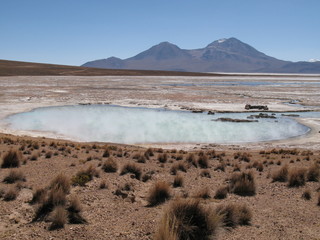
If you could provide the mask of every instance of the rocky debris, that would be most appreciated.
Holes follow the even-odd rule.
[[[246,110],[256,109],[261,110],[268,110],[268,106],[266,105],[254,105],[246,104],[245,107]]]
[[[245,122],[245,123],[252,122],[258,122],[258,120],[252,120],[244,119],[240,119],[224,118],[219,118],[217,119],[212,120],[214,121],[229,122],[238,122],[236,123]]]
[[[276,116],[272,115],[269,115],[265,113],[260,113],[257,115],[251,115],[247,117],[248,119],[259,118],[257,119],[261,118],[265,118],[276,119]]]

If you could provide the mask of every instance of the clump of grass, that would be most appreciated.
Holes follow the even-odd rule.
[[[106,148],[103,154],[102,157],[106,158],[110,157],[110,151],[107,147],[107,150]]]
[[[196,168],[197,165],[196,158],[194,154],[193,153],[189,153],[186,158],[186,161],[190,164],[194,165]]]
[[[109,158],[103,163],[102,168],[103,170],[108,173],[115,172],[117,172],[118,168],[118,165],[116,161],[112,158]]]
[[[107,184],[105,180],[102,180],[100,183],[99,187],[100,189],[104,189],[108,188]]]
[[[5,154],[3,158],[2,165],[1,163],[1,168],[15,168],[20,166],[22,161],[22,155],[20,151],[16,150],[11,150]]]
[[[12,201],[16,199],[18,195],[18,189],[16,187],[12,187],[6,192],[5,192],[3,197],[4,201]]]
[[[264,167],[263,168],[263,163],[258,161],[253,161],[255,162],[251,165],[255,168],[256,168],[257,171],[262,172]]]
[[[220,226],[221,216],[215,212],[209,211],[200,205],[198,200],[183,199],[179,199],[171,203],[167,210],[165,212],[162,218],[154,239],[157,240],[205,240],[214,239]]]
[[[50,185],[50,189],[57,189],[61,188],[65,194],[69,193],[70,189],[70,180],[67,176],[62,173],[60,173],[51,181]]]
[[[320,192],[318,192],[318,198],[317,205],[320,206]]]
[[[73,185],[85,186],[87,182],[91,181],[95,175],[97,178],[99,175],[99,174],[96,168],[91,165],[87,168],[88,169],[78,171],[75,176],[73,176],[71,180]]]
[[[216,199],[224,199],[226,198],[229,191],[229,187],[227,186],[221,186],[223,187],[219,187],[216,191],[214,197]]]
[[[220,164],[214,168],[215,171],[219,170],[223,172],[225,172],[225,170],[226,164],[224,162],[220,162],[222,163],[218,163]]]
[[[63,228],[67,221],[67,214],[65,208],[61,206],[56,206],[58,207],[55,207],[51,218],[52,224],[51,222],[50,230],[54,230],[58,229]]]
[[[197,163],[200,168],[207,168],[209,167],[209,163],[207,155],[201,155],[200,157],[199,155],[198,161]]]
[[[210,196],[210,192],[208,188],[206,187],[203,188],[199,190],[198,191],[194,196],[196,198],[208,199],[212,196]]]
[[[206,170],[202,170],[200,174],[201,177],[204,177],[211,178],[211,175],[209,171],[205,169]]]
[[[47,153],[46,151],[45,158],[47,158],[48,159],[52,157],[52,151],[48,151]]]
[[[26,179],[22,171],[20,170],[18,170],[14,169],[10,171],[8,175],[4,178],[3,182],[11,184],[16,182],[19,181],[26,181]]]
[[[288,165],[285,165],[283,166],[277,171],[272,174],[272,178],[273,182],[277,182],[275,181],[282,182],[286,182],[288,178],[289,168],[288,170]]]
[[[140,167],[137,165],[133,163],[129,163],[125,164],[122,168],[121,173],[120,171],[120,175],[124,175],[128,173],[130,173],[134,174],[135,178],[139,180],[140,180],[142,172]]]
[[[160,153],[157,158],[157,159],[160,163],[164,163],[167,162],[168,158],[167,154],[165,153]]]
[[[248,172],[248,173],[243,172],[241,173],[235,173],[231,176],[230,183],[229,187],[230,191],[238,195],[243,196],[251,196],[255,195],[256,191],[256,187],[255,180],[254,176],[252,172]]]
[[[186,172],[187,171],[186,168],[185,164],[181,162],[177,163],[176,163],[171,167],[170,172],[172,175],[176,175],[177,171],[179,170],[183,172]]]
[[[310,189],[307,189],[303,192],[302,197],[302,198],[306,200],[310,200],[311,198],[311,193]]]
[[[183,185],[184,180],[182,176],[175,176],[173,183],[173,187],[176,187],[174,188],[178,187],[182,187]]]
[[[316,182],[320,180],[320,166],[317,164],[315,163],[309,167],[307,173],[307,180],[310,181],[314,181]]]
[[[238,225],[249,225],[252,219],[252,213],[251,211],[246,205],[242,204],[229,203],[227,204],[219,205],[216,209],[217,215],[218,213],[221,217],[222,215],[223,220],[222,220],[225,227],[229,227],[234,228]]]
[[[244,152],[245,153],[238,152],[234,154],[234,159],[237,159],[241,161],[250,162],[251,158],[250,160],[251,154]]]
[[[306,169],[302,168],[294,168],[289,171],[288,178],[288,186],[291,187],[296,187],[303,186],[305,185],[306,177]]]
[[[30,204],[40,203],[45,201],[47,192],[48,191],[44,188],[38,188],[38,190],[37,188],[33,194],[32,201],[31,199]]]
[[[69,206],[67,209],[68,211],[68,215],[69,223],[76,224],[82,224],[88,222],[82,217],[81,212],[82,209],[81,206],[79,199],[76,195],[72,195],[74,196],[71,196]]]
[[[168,183],[164,182],[156,182],[150,189],[147,198],[147,200],[149,204],[149,206],[155,206],[160,204],[164,202],[170,198],[170,188]]]
[[[154,156],[154,153],[152,148],[148,148],[145,153],[144,155],[147,157],[147,156],[150,157]]]

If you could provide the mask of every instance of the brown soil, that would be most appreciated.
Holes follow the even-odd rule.
[[[24,162],[19,168],[25,176],[26,181],[19,183],[21,189],[16,200],[8,201],[1,199],[0,210],[1,221],[0,226],[0,239],[7,239],[147,239],[152,239],[162,215],[169,202],[178,197],[194,197],[197,193],[205,188],[209,189],[210,198],[201,200],[201,204],[214,208],[220,204],[233,202],[244,203],[252,210],[253,216],[251,224],[247,226],[242,226],[229,230],[223,227],[219,229],[218,239],[318,239],[320,235],[319,218],[320,209],[317,205],[317,195],[320,187],[319,182],[306,182],[306,186],[289,188],[286,182],[272,182],[271,174],[285,164],[290,168],[301,167],[306,168],[319,161],[320,151],[305,151],[301,148],[297,151],[282,152],[270,151],[266,153],[255,151],[242,151],[239,158],[234,157],[239,151],[230,148],[223,152],[219,151],[212,153],[213,148],[202,152],[209,158],[209,166],[207,170],[212,178],[201,177],[202,169],[186,162],[189,152],[172,150],[153,150],[154,155],[144,163],[139,163],[136,157],[137,153],[144,154],[146,149],[127,145],[76,143],[66,141],[43,138],[19,137],[1,134],[0,141],[0,153],[2,159],[9,149],[22,149]],[[95,177],[84,186],[73,186],[68,197],[75,194],[79,199],[83,208],[82,216],[87,220],[88,224],[66,224],[63,229],[49,231],[50,222],[41,221],[32,223],[37,205],[28,204],[35,189],[48,186],[53,178],[62,172],[71,178],[80,170],[88,168],[91,164],[99,173],[99,177]],[[230,192],[225,199],[220,200],[212,198],[219,187],[229,184],[227,180],[238,166],[242,172],[250,170],[255,174],[257,188],[255,196],[239,196]],[[182,187],[170,188],[172,199],[155,207],[149,207],[147,201],[148,191],[156,181],[165,181],[172,184],[175,176],[170,173],[172,166],[182,162],[186,167],[186,172],[178,171],[178,175],[183,177],[184,182]],[[127,163],[134,163],[142,169],[142,175],[148,172],[152,172],[151,179],[145,182],[138,180],[131,174],[120,175],[121,167]],[[107,147],[111,156],[118,164],[118,171],[113,173],[106,173],[100,167],[106,159],[102,157]],[[308,201],[302,198],[302,194],[306,189],[310,189],[312,198]],[[0,176],[1,182],[8,174],[10,169],[0,169]],[[164,153],[169,157],[165,163],[160,163],[157,156]],[[0,182],[0,189],[6,191],[13,185]],[[116,196],[115,191],[126,184],[130,184],[129,190],[121,190]],[[255,161],[263,164],[263,171],[258,171],[254,166],[259,166]],[[249,153],[249,160],[241,157],[242,153]],[[100,189],[101,182],[106,182],[107,188]],[[50,159],[45,157],[49,150],[53,153]],[[39,155],[37,160],[30,160],[33,154]],[[225,165],[225,171],[220,170],[221,163]],[[176,160],[178,155],[183,156],[182,160]],[[196,159],[201,151],[195,151]],[[33,148],[38,145],[38,149]]]

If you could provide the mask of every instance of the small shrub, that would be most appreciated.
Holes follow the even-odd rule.
[[[170,198],[170,188],[167,182],[156,182],[151,188],[148,195],[147,200],[149,204],[149,206],[155,206],[160,204],[164,202],[168,199]]]
[[[11,187],[4,195],[3,197],[4,201],[12,201],[16,199],[18,195],[18,189],[15,187]]]
[[[189,153],[187,156],[186,161],[190,164],[194,165],[196,168],[197,165],[195,155],[193,153]]]
[[[311,198],[311,193],[310,189],[307,189],[303,192],[302,197],[302,198],[306,200],[310,200]]]
[[[208,158],[206,155],[201,155],[203,156],[199,156],[198,161],[198,166],[201,168],[207,168],[209,167],[209,163]]]
[[[44,188],[40,188],[36,190],[33,194],[32,201],[31,199],[30,204],[41,203],[43,203],[44,202],[46,198],[47,190]]]
[[[86,183],[92,180],[94,176],[98,177],[99,175],[99,173],[96,168],[91,165],[87,168],[88,169],[78,171],[76,175],[72,177],[72,184],[75,185],[85,186]]]
[[[110,157],[110,152],[108,148],[106,149],[105,150],[103,154],[103,157],[106,158]]]
[[[47,158],[48,159],[52,157],[52,151],[50,151],[45,154],[45,158]]]
[[[155,155],[154,154],[152,148],[148,148],[145,153],[145,156],[151,157]]]
[[[107,184],[105,180],[103,180],[102,182],[101,180],[99,187],[100,189],[104,189],[108,188]]]
[[[115,172],[117,172],[118,168],[118,165],[116,161],[112,158],[109,158],[103,163],[102,168],[103,170],[108,173]]]
[[[79,199],[77,196],[73,195],[70,200],[70,203],[68,209],[67,207],[68,213],[68,215],[69,223],[76,224],[82,224],[87,222],[82,216],[80,212],[81,212],[82,209],[81,206]]]
[[[204,240],[215,239],[218,229],[220,226],[221,216],[207,209],[203,208],[200,204],[198,200],[186,200],[180,199],[171,203],[167,210],[165,212],[162,218],[154,239],[157,240]]]
[[[175,176],[173,183],[173,187],[176,187],[174,188],[178,187],[182,187],[183,185],[183,183],[184,181],[182,176]]]
[[[69,193],[70,189],[70,180],[67,176],[62,173],[60,173],[51,181],[50,185],[50,189],[56,189],[61,188],[65,194]]]
[[[201,177],[204,177],[211,178],[211,175],[209,171],[207,170],[202,170],[200,174]]]
[[[140,180],[141,174],[142,172],[140,167],[133,163],[128,163],[124,165],[121,171],[120,175],[124,175],[125,174],[130,173],[134,174],[135,178],[139,180]]]
[[[234,228],[238,225],[249,225],[252,219],[252,213],[251,211],[246,205],[242,204],[229,203],[229,204],[220,205],[216,208],[216,212],[220,215],[222,216],[223,220],[222,220],[225,227],[230,227]]]
[[[165,153],[161,153],[157,156],[159,157],[157,158],[160,163],[163,163],[167,162],[168,158],[167,154]]]
[[[277,171],[272,174],[272,175],[273,182],[277,182],[275,181],[282,182],[286,182],[288,178],[288,171],[289,173],[288,165],[285,165],[282,167]]]
[[[214,197],[216,199],[222,199],[226,198],[229,191],[229,190],[228,186],[221,186],[223,187],[219,187],[216,191]]]
[[[51,219],[52,223],[50,227],[50,230],[53,230],[63,228],[67,221],[67,214],[65,208],[61,206],[56,206],[54,210]]]
[[[15,150],[11,150],[5,154],[3,158],[3,162],[2,163],[1,168],[12,168],[19,167],[22,161],[22,155],[20,151]]]
[[[208,199],[212,196],[210,196],[210,192],[208,188],[206,187],[203,188],[197,192],[194,196],[196,198]]]
[[[26,181],[25,177],[22,171],[20,170],[16,170],[14,169],[10,171],[8,175],[4,178],[3,182],[11,184],[16,182],[17,181]]]
[[[307,173],[307,180],[310,181],[314,181],[316,182],[320,180],[320,167],[319,165],[315,163],[316,164],[311,165],[308,170]]]
[[[230,181],[230,191],[238,195],[243,196],[250,196],[255,195],[256,191],[255,179],[253,173],[251,172],[246,173],[242,172],[243,173],[234,173],[231,178]]]
[[[303,186],[305,185],[306,177],[306,170],[302,168],[299,169],[297,168],[290,170],[288,176],[288,186],[291,187],[296,187]]]

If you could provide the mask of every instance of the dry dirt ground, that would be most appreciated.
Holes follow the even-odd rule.
[[[8,168],[0,168],[0,187],[2,196],[0,200],[0,239],[152,239],[165,209],[176,198],[196,198],[199,191],[207,188],[210,198],[202,199],[200,204],[213,209],[221,204],[232,203],[245,203],[252,211],[251,224],[230,229],[220,227],[217,239],[320,239],[319,208],[319,181],[307,181],[301,187],[288,187],[288,182],[273,182],[272,175],[287,163],[290,171],[299,168],[306,169],[306,174],[310,167],[320,163],[319,119],[302,119],[302,121],[313,129],[312,133],[300,138],[276,142],[236,145],[217,145],[210,143],[203,145],[153,145],[133,146],[98,143],[81,143],[38,137],[27,137],[1,124],[0,147],[0,163],[11,148],[22,153],[22,165],[15,170],[21,170],[25,180],[10,184],[3,182],[12,169]],[[172,77],[168,76],[156,77],[114,77],[36,76],[0,77],[0,118],[16,112],[31,110],[36,107],[85,103],[117,104],[127,106],[164,107],[171,109],[199,109],[215,111],[243,111],[245,104],[261,104],[269,106],[270,111],[286,111],[319,110],[319,76],[248,76],[226,75],[222,77]],[[53,178],[62,172],[71,179],[81,170],[85,170],[91,167],[95,172],[92,180],[83,186],[73,185],[66,198],[74,196],[80,200],[82,207],[81,215],[87,220],[86,224],[65,224],[62,229],[50,230],[52,214],[44,221],[32,221],[40,204],[30,204],[35,189],[48,187]],[[215,192],[218,188],[229,184],[228,178],[238,171],[242,172],[253,171],[257,192],[252,196],[240,196],[231,192],[225,199],[214,199]],[[165,181],[170,184],[170,200],[157,206],[152,207],[148,206],[147,197],[150,189],[156,181]],[[131,174],[120,174],[125,163],[135,163],[141,171],[141,175],[150,175],[150,179],[145,178],[137,179]],[[182,187],[174,188],[172,184],[174,178],[171,169],[182,162],[186,170],[176,172],[185,179]],[[208,157],[208,165],[206,169],[196,164],[188,163],[187,158],[192,152],[197,162],[200,154]],[[102,169],[103,164],[111,157],[116,160],[118,167],[117,172],[107,173]],[[150,156],[144,163],[134,158],[145,153],[148,146],[153,148],[154,156]],[[253,83],[258,81],[278,83],[274,85],[222,84],[226,81],[233,82]],[[11,189],[16,189],[17,199],[5,202],[5,195]],[[238,152],[249,154],[248,158],[243,160],[235,157]],[[311,200],[302,199],[302,194],[309,189],[311,195]],[[167,160],[161,163],[158,158],[167,153]],[[102,157],[107,148],[110,153],[110,157]],[[100,185],[105,182],[107,187],[100,190]],[[202,176],[205,169],[210,177]],[[286,104],[298,100],[300,104]],[[280,148],[292,150],[279,152]],[[302,80],[309,84],[299,84]],[[163,151],[154,147],[163,147]],[[9,135],[5,133],[15,134],[20,136]],[[29,132],[29,136],[37,135]]]

